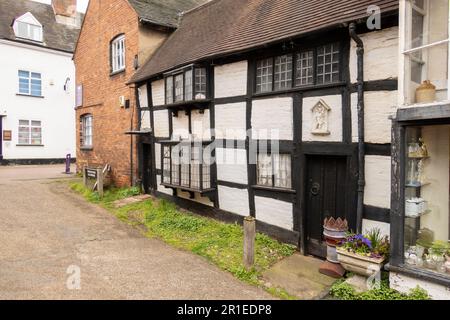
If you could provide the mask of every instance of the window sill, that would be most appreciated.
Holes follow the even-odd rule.
[[[80,150],[83,151],[92,151],[93,149],[93,147],[81,147]]]
[[[159,185],[161,185],[168,188],[174,188],[179,189],[183,191],[192,192],[196,192],[202,194],[208,193],[216,190],[213,188],[203,189],[191,188],[178,185],[174,185],[166,183],[162,183]]]
[[[159,107],[163,107],[165,109],[170,109],[174,111],[186,110],[187,109],[193,107],[191,108],[205,109],[206,105],[210,103],[212,101],[209,99],[198,99],[200,100],[181,101],[174,103],[161,106]]]
[[[122,70],[115,71],[110,73],[110,77],[112,77],[120,74],[125,73],[126,69],[120,69]]]
[[[407,276],[426,281],[432,282],[443,286],[450,287],[450,276],[447,276],[424,269],[415,268],[405,265],[396,266],[388,264],[384,267],[389,271],[390,271],[406,275]]]
[[[311,85],[294,87],[289,89],[281,90],[276,90],[265,92],[258,93],[254,92],[253,95],[255,98],[268,96],[277,95],[296,92],[324,89],[345,86],[347,82],[341,81],[338,82],[336,82],[318,85]]]
[[[16,146],[21,147],[43,147],[46,145],[40,144],[16,144]]]
[[[38,96],[34,95],[24,94],[17,93],[16,96],[30,97],[35,98],[46,98],[43,96]]]
[[[296,194],[296,190],[283,188],[275,187],[270,187],[257,185],[253,185],[252,188],[258,190],[262,190],[275,192],[279,192],[292,194]]]

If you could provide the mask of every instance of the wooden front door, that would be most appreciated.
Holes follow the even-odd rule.
[[[142,179],[144,190],[146,193],[150,193],[153,188],[152,177],[153,177],[152,170],[152,153],[151,144],[145,143],[143,145],[142,143],[143,149],[142,148],[143,156],[143,166],[142,175],[143,175]]]
[[[323,239],[323,222],[326,217],[345,217],[347,184],[346,183],[347,178],[346,169],[346,157],[311,156],[307,158],[306,185],[306,193],[305,197],[306,203],[305,209],[306,229],[306,250],[308,254],[314,255],[322,258],[326,257],[326,245]]]

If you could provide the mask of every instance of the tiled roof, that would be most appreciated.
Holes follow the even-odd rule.
[[[398,0],[214,0],[209,3],[192,10],[183,16],[179,27],[160,48],[136,73],[130,81],[135,82],[143,81],[164,71],[200,60],[248,50],[274,42],[308,33],[317,30],[340,25],[342,23],[368,17],[367,9],[369,5],[378,5],[383,13],[398,10]]]
[[[147,22],[167,27],[176,28],[179,21],[178,17],[180,13],[191,9],[208,1],[209,0],[128,0],[129,2],[136,11],[140,18]]]
[[[16,39],[12,25],[14,20],[28,12],[30,12],[43,26],[43,43],[29,42],[30,43],[53,49],[70,52],[73,52],[80,30],[80,28],[71,27],[57,22],[51,5],[36,2],[27,0],[0,0],[0,39],[5,39],[24,42],[29,41]],[[82,14],[78,13],[80,19],[84,18]]]

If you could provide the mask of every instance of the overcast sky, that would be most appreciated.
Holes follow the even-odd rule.
[[[83,14],[86,10],[89,0],[78,0],[77,3],[78,11],[83,12]],[[51,0],[31,0],[34,1],[44,3],[50,4],[51,2]]]

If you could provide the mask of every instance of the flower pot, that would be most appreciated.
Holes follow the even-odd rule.
[[[362,276],[369,277],[375,274],[381,270],[385,261],[385,258],[373,258],[356,254],[348,251],[342,248],[337,248],[338,260],[344,268],[346,270]]]

